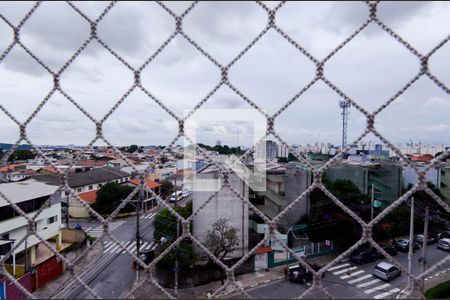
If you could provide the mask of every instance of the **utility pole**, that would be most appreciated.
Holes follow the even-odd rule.
[[[174,282],[174,292],[175,298],[178,298],[178,277],[179,269],[178,252],[178,245],[176,249],[176,255],[175,270]],[[179,222],[177,219],[177,240],[179,236]]]
[[[426,261],[427,248],[428,232],[429,212],[429,207],[427,206],[425,210],[425,220],[423,238],[422,252],[421,271],[422,273],[425,272],[427,262]]]
[[[144,192],[142,184],[143,184],[143,179],[141,179],[141,188],[139,192],[138,200],[136,204],[136,255],[139,259],[140,257],[140,216],[139,212],[140,210],[140,206],[143,200],[143,194]],[[138,281],[139,279],[139,265],[136,261],[136,275]]]
[[[415,198],[411,197],[411,205],[410,224],[409,244],[408,261],[408,272],[411,273],[412,269],[412,261],[413,245],[413,241],[414,221],[414,199]],[[411,278],[412,277],[408,276],[408,289],[411,289]]]
[[[66,203],[66,228],[69,228],[69,193],[67,194]]]
[[[370,220],[372,221],[374,217],[374,184],[372,184],[371,189],[371,218]]]

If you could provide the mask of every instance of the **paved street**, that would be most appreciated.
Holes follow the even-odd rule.
[[[132,258],[124,252],[122,248],[108,237],[104,237],[102,242],[103,248],[103,253],[93,266],[84,272],[81,278],[103,298],[119,298],[128,292],[136,278],[136,274],[132,269]],[[121,245],[131,252],[136,253],[136,217],[132,216],[127,218],[114,221],[110,223],[110,231],[114,237],[118,239]],[[157,211],[153,211],[140,216],[141,250],[149,249],[153,249],[158,245],[153,239],[153,227],[152,223]],[[79,299],[92,298],[92,295],[74,280],[56,294],[56,298],[74,298]],[[81,221],[70,221],[71,228],[79,223],[89,236],[97,238],[101,237],[103,233],[103,227],[99,222]]]
[[[382,281],[371,274],[376,264],[385,260],[378,260],[374,262],[363,265],[355,265],[347,260],[336,265],[330,268],[323,279],[324,288],[336,298],[365,299],[383,299],[394,298],[407,286],[407,277],[402,275],[389,282]],[[289,298],[298,297],[312,285],[309,283],[303,284],[293,283],[285,280],[281,280],[249,290],[249,294],[253,297],[258,298]],[[431,266],[448,255],[448,253],[437,249],[435,245],[430,245],[428,249],[428,261]],[[413,265],[412,270],[414,274],[420,273],[420,265],[418,261],[421,251],[416,251],[413,255]],[[407,269],[407,253],[399,252],[395,259]],[[325,294],[317,289],[306,296],[309,298],[325,298]],[[447,264],[444,268],[431,274],[427,280],[432,278],[437,273],[450,272],[450,264]],[[234,294],[232,298],[238,299],[246,296],[240,294]]]

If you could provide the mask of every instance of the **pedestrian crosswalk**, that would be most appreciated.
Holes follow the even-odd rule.
[[[107,241],[103,244],[104,248],[104,252],[105,254],[110,253],[125,253],[125,252],[121,246],[125,247],[129,253],[136,253],[137,246],[136,241],[121,241],[120,245],[116,243],[113,241]],[[157,243],[154,241],[149,242],[145,241],[142,241],[140,247],[140,251],[149,250],[153,250],[157,247]]]
[[[363,290],[365,294],[371,296],[375,299],[380,299],[395,295],[395,294],[400,292],[400,288],[393,288],[390,283],[381,280],[361,269],[348,263],[343,263],[333,267],[327,270],[338,276],[349,284],[354,285],[355,287]]]
[[[93,228],[91,227],[86,229],[85,231],[89,236],[97,238],[101,237],[103,234],[103,226],[101,225],[98,226]],[[109,227],[110,231],[111,232],[119,227],[126,222],[124,221],[117,221],[109,223]]]
[[[149,214],[141,216],[140,218],[143,219],[151,219],[157,214],[155,213],[149,213]]]

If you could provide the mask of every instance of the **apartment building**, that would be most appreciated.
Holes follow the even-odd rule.
[[[28,180],[26,181],[0,184],[0,192],[15,204],[31,218],[41,209],[43,209],[36,218],[34,231],[42,238],[47,240],[51,239],[56,241],[56,248],[59,249],[61,245],[61,205],[59,197],[54,193],[58,190],[56,186],[36,181]],[[6,263],[12,266],[13,274],[15,271],[16,257],[27,260],[26,265],[31,266],[35,265],[36,261],[36,252],[38,245],[41,241],[34,235],[30,235],[22,242],[27,235],[27,220],[22,216],[2,197],[0,197],[0,243],[3,247],[0,256],[5,254],[18,243],[20,243],[18,247],[14,250],[12,256],[7,259]]]

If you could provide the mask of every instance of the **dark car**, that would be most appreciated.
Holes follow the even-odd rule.
[[[385,258],[383,254],[378,251],[376,247],[375,249],[374,246],[370,251],[370,253],[375,260],[377,259],[381,259]],[[392,256],[396,256],[397,254],[397,250],[393,247],[380,245],[385,252]]]
[[[446,230],[446,231],[435,233],[437,234],[432,235],[436,242],[437,241],[438,241],[443,238],[450,238],[450,230]]]
[[[364,252],[357,253],[351,256],[350,259],[351,262],[362,265],[367,263],[375,261],[375,259],[370,252],[366,251],[362,251]]]
[[[299,266],[293,266],[289,267],[288,276],[288,280],[294,282],[300,283],[304,283],[308,281],[311,281],[313,277],[313,274],[307,269],[302,265],[297,265]],[[308,264],[314,271],[318,272],[321,268],[321,266],[314,264],[312,264],[308,263]],[[323,278],[325,274],[322,274]]]
[[[391,246],[383,246],[383,250],[387,252],[388,254],[392,256],[396,256],[397,254],[397,249],[395,247]]]
[[[421,246],[423,243],[424,237],[425,236],[421,234],[414,236],[414,241],[420,244]],[[428,236],[427,239],[427,245],[428,245],[432,244],[436,242],[435,238],[431,236]]]
[[[153,250],[147,249],[149,250],[145,250],[141,251],[139,256],[142,261],[147,265],[153,260],[155,255]],[[133,270],[135,270],[137,266],[137,264],[134,260],[133,265]]]
[[[400,239],[395,242],[396,249],[403,252],[408,252],[409,250],[409,240],[401,239]],[[413,241],[413,253],[416,249],[417,251],[420,247],[419,243]]]

